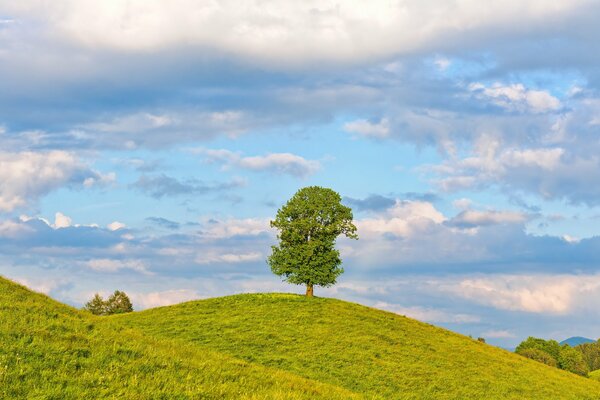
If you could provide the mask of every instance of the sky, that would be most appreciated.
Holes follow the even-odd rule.
[[[0,0],[0,274],[69,304],[81,307],[93,294],[124,290],[138,309],[242,292],[303,292],[303,287],[286,284],[271,273],[266,261],[277,236],[268,224],[280,207],[301,187],[316,185],[333,188],[353,210],[360,240],[339,239],[345,272],[333,288],[316,288],[316,295],[339,298],[402,314],[510,348],[530,335],[561,340],[571,336],[600,337],[600,141],[600,3],[586,0],[533,0],[321,1],[65,0]]]

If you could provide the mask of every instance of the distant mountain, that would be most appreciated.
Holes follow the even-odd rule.
[[[588,343],[592,343],[597,341],[595,340],[583,337],[575,336],[577,337],[571,337],[560,342],[560,345],[568,344],[572,347],[574,347],[581,344]]]

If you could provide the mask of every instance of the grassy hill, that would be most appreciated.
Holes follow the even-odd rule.
[[[334,385],[371,398],[390,399],[600,399],[600,385],[593,380],[579,377],[434,326],[390,313],[338,300],[319,298],[307,299],[302,296],[281,294],[251,294],[190,302],[106,319],[109,324],[118,323],[140,330],[156,338],[169,338],[204,349],[210,349],[253,363],[288,371],[312,380]]]
[[[341,388],[305,379],[288,372],[246,362],[228,355],[193,345],[183,345],[167,339],[154,339],[136,330],[105,323],[109,320],[73,309],[4,279],[0,278],[0,399],[225,399],[336,399],[361,398]]]
[[[393,314],[337,300],[285,295],[242,295],[192,302],[119,316],[97,317],[74,309],[0,278],[0,399],[354,399],[600,399],[600,383],[545,366],[454,333]]]

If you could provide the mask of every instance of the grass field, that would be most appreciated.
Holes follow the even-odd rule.
[[[119,322],[158,338],[177,339],[184,343],[221,352],[253,363],[276,368],[363,394],[368,398],[400,399],[600,399],[600,386],[597,382],[540,364],[509,352],[433,326],[390,313],[338,300],[319,298],[308,299],[302,296],[281,294],[250,294],[198,301],[110,318],[107,323]]]
[[[240,295],[187,303],[119,316],[97,317],[72,308],[0,278],[0,399],[353,399],[600,399],[600,383],[551,368],[445,330],[389,313],[337,300],[285,295]]]
[[[361,398],[341,388],[306,380],[287,372],[249,363],[215,351],[161,339],[153,339],[135,330],[105,323],[104,319],[74,309],[0,278],[0,399],[211,399],[314,399],[334,399]]]

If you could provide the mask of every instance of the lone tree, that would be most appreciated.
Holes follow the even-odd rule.
[[[352,209],[341,204],[341,198],[339,194],[331,189],[314,186],[301,188],[277,213],[275,220],[270,222],[271,227],[279,229],[278,237],[279,245],[272,247],[272,253],[267,261],[274,273],[279,276],[284,276],[286,281],[293,284],[306,284],[306,297],[312,297],[314,285],[327,287],[336,283],[336,279],[342,272],[340,254],[335,247],[336,239],[340,234],[352,239],[358,239],[356,228],[352,222],[353,218]]]

